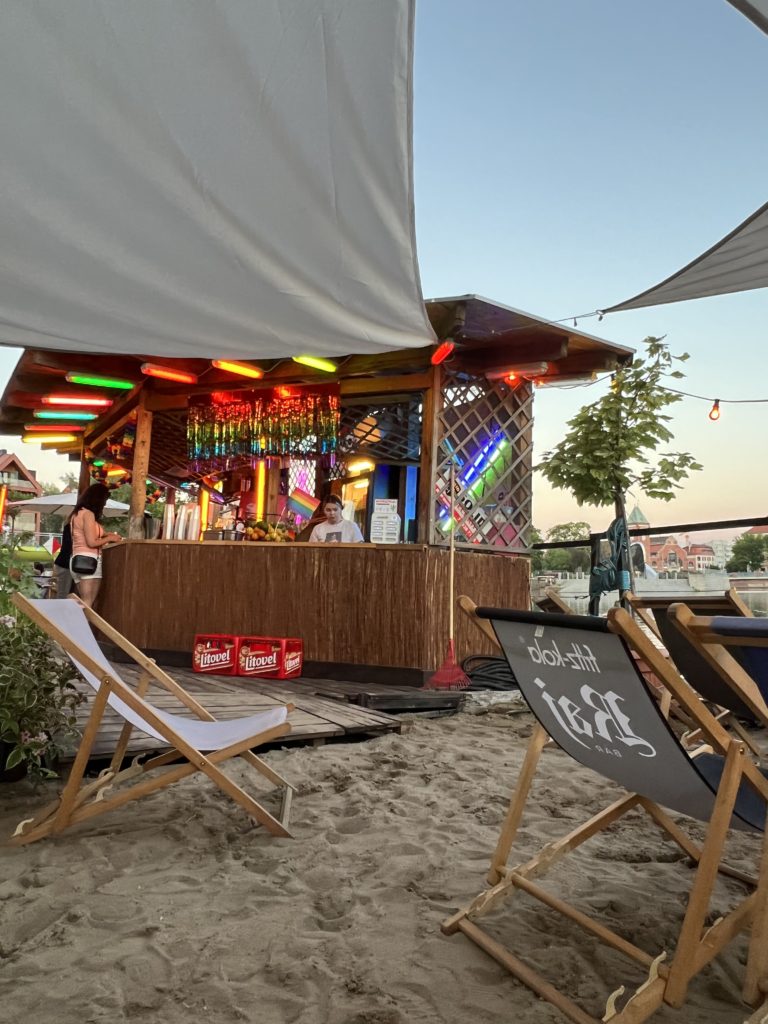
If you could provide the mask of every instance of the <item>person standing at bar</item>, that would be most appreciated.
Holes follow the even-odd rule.
[[[102,580],[102,550],[105,545],[121,541],[122,537],[118,533],[106,533],[100,522],[110,491],[104,484],[96,483],[88,487],[78,499],[70,520],[73,552],[70,564],[70,570],[79,597],[86,606],[93,607]],[[93,572],[77,572],[75,568],[75,560],[78,556],[83,556],[92,561]]]
[[[337,495],[330,495],[324,502],[323,510],[325,517],[325,521],[317,524],[312,531],[309,539],[309,543],[364,543],[363,535],[356,523],[342,518],[343,503]]]

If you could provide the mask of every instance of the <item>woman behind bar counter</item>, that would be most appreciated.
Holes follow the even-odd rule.
[[[323,509],[325,517],[325,522],[318,523],[313,529],[309,539],[309,543],[327,543],[331,542],[342,543],[362,543],[364,539],[359,527],[354,523],[342,518],[343,503],[340,498],[335,495],[331,495],[325,500]]]

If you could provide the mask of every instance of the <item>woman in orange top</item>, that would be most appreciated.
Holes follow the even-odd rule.
[[[110,491],[104,484],[96,483],[86,489],[78,499],[69,521],[72,535],[72,558],[70,562],[70,572],[77,589],[78,597],[89,607],[93,606],[99,589],[102,577],[102,562],[101,553],[103,546],[123,540],[118,534],[105,532],[100,522]],[[73,566],[78,555],[96,559],[95,570],[91,573],[77,572]]]

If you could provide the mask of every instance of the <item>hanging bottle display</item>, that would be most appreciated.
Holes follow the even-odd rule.
[[[209,396],[196,396],[190,399],[187,424],[188,456],[191,467],[197,472],[210,472],[230,468],[243,459],[283,458],[294,457],[331,459],[336,449],[339,415],[339,393],[337,384],[318,387],[280,387],[269,390],[228,393],[217,392]]]

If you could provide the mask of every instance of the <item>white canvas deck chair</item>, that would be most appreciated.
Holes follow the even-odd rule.
[[[94,691],[91,710],[73,766],[59,798],[17,827],[11,844],[32,843],[165,787],[200,771],[248,814],[276,836],[291,836],[287,826],[293,787],[251,750],[290,733],[288,715],[293,706],[285,705],[240,719],[218,721],[192,696],[97,614],[74,600],[30,600],[14,594],[14,604],[62,647]],[[274,786],[283,788],[280,821],[222,771],[222,762],[239,755]],[[95,781],[84,783],[84,773],[107,704],[125,720],[109,767]],[[92,625],[123,650],[143,670],[136,689],[131,688],[119,676],[100,649],[92,630]],[[170,750],[120,770],[133,728],[150,735]],[[144,696],[153,681],[172,693],[197,718],[183,717],[154,707]],[[142,778],[153,771],[153,778]]]
[[[477,614],[490,622],[524,696],[537,721],[490,866],[487,888],[467,907],[443,923],[445,934],[463,933],[542,998],[555,1005],[574,1024],[595,1024],[599,1020],[622,1024],[640,1024],[665,1003],[676,1008],[684,1004],[690,980],[742,930],[751,931],[743,998],[754,1006],[768,986],[768,845],[764,840],[768,779],[746,755],[743,743],[729,734],[646,636],[628,612],[615,608],[607,620],[589,617],[480,608]],[[646,951],[533,881],[573,850],[635,808],[644,810],[697,866],[674,951]],[[622,1005],[623,986],[609,996],[603,1016],[593,1016],[480,926],[482,917],[518,891],[526,892],[649,972],[647,979]],[[577,761],[624,788],[616,800],[570,833],[548,844],[531,858],[510,868],[508,862],[544,747],[550,739]],[[644,659],[698,726],[709,745],[693,757],[680,744],[638,668],[629,645]],[[751,877],[721,860],[729,827],[763,836],[757,877]],[[726,916],[705,927],[712,891],[718,872],[743,882],[749,894]],[[693,841],[664,808],[707,823],[706,839],[701,846]]]

